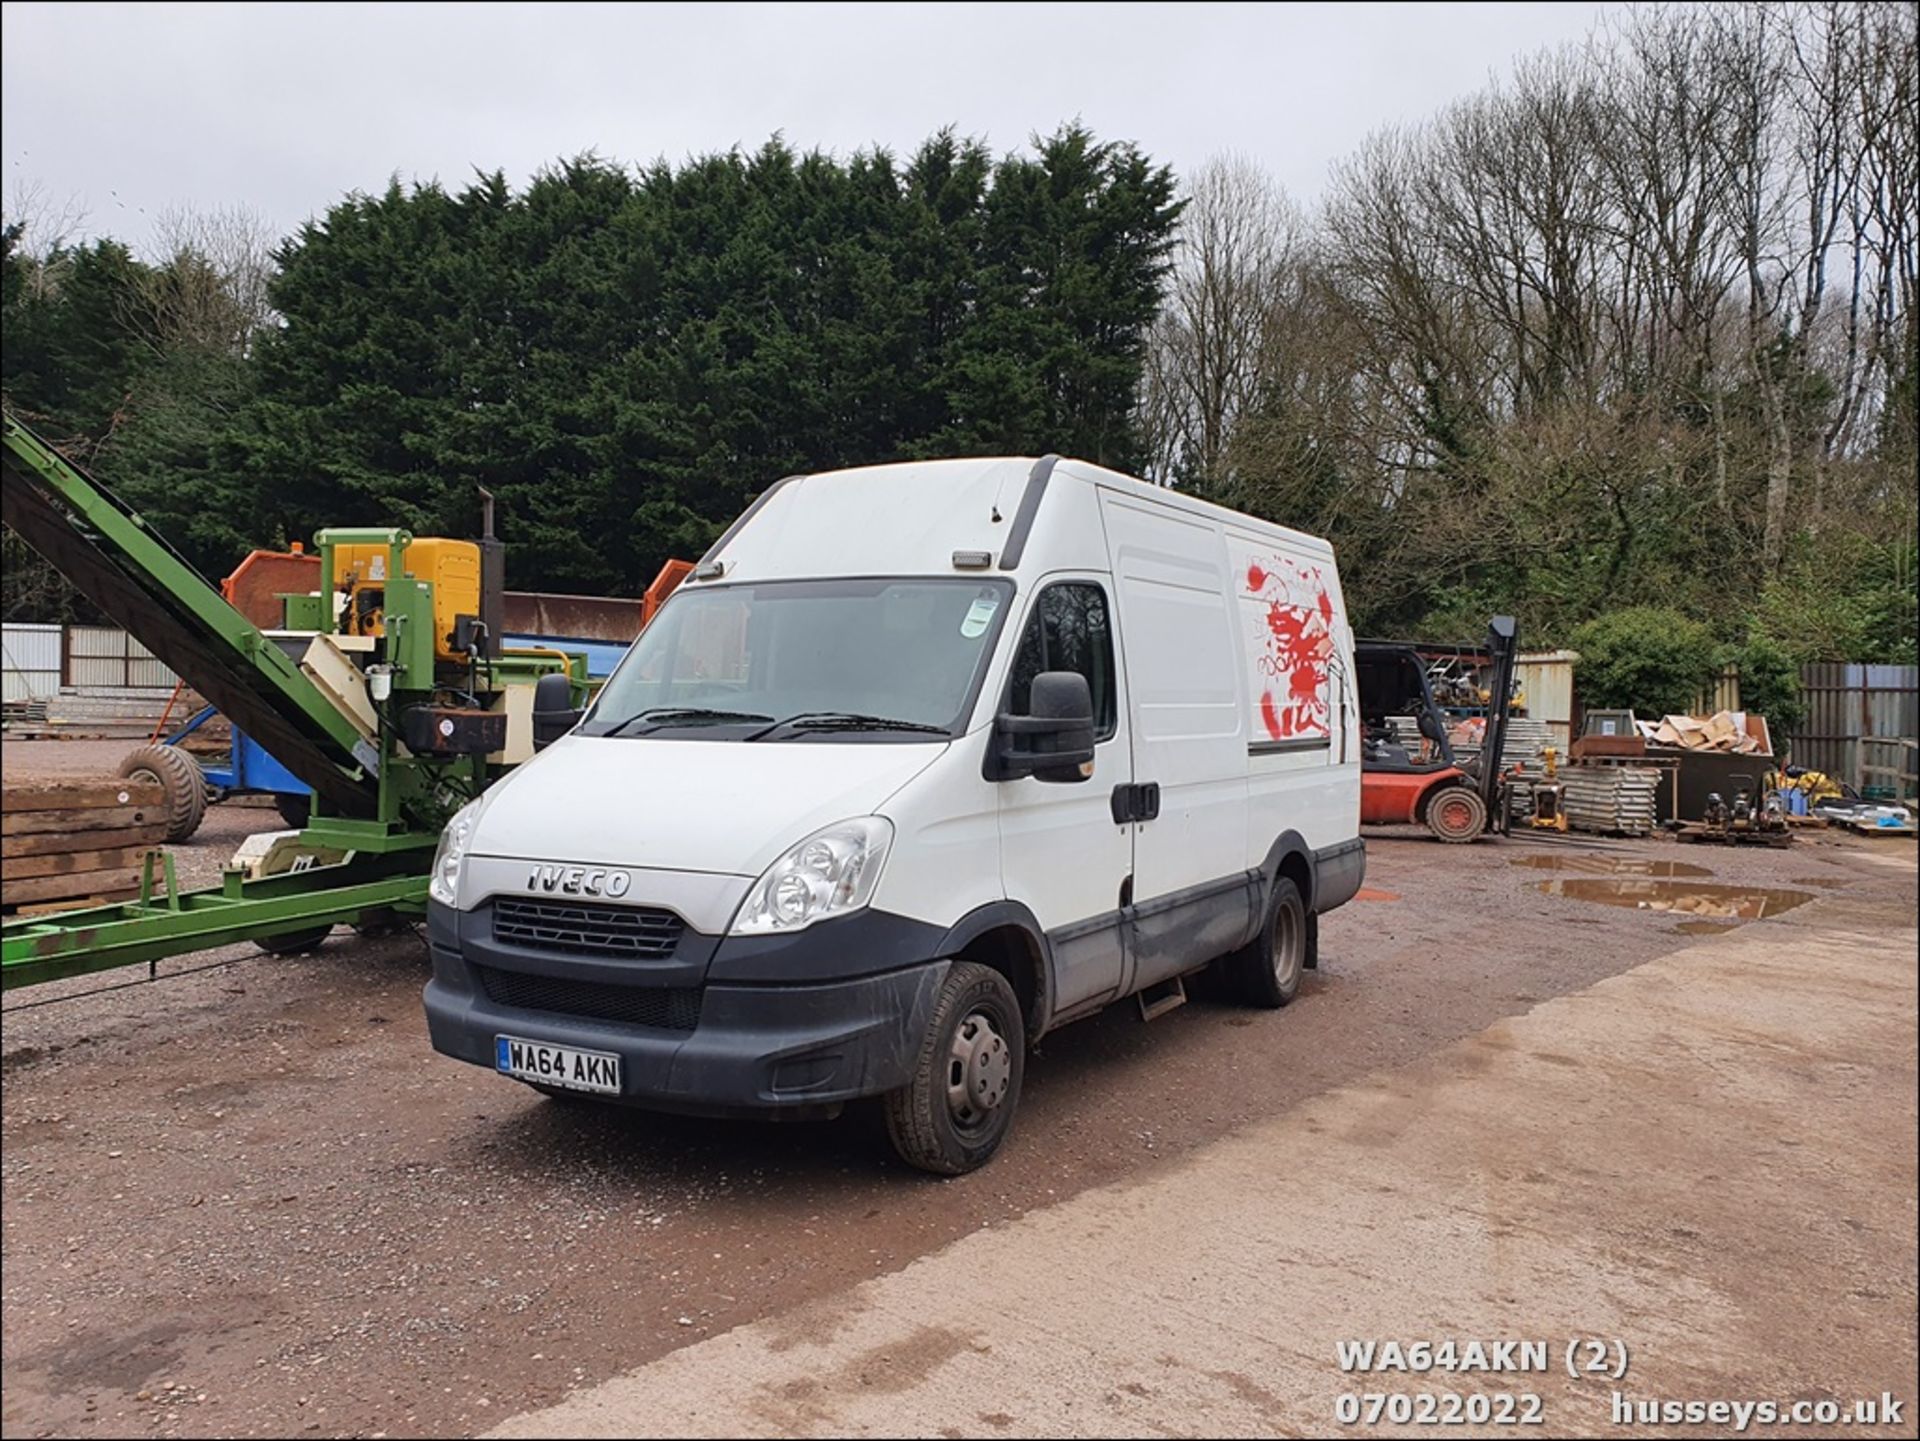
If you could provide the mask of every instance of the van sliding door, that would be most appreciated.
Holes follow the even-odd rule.
[[[1158,789],[1158,815],[1135,823],[1130,991],[1172,975],[1243,940],[1251,923],[1253,893],[1246,880],[1247,738],[1239,687],[1238,621],[1228,587],[1226,550],[1219,527],[1203,518],[1103,489],[1100,498],[1115,578],[1132,733],[1134,781]]]

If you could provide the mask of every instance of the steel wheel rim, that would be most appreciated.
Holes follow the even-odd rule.
[[[1472,807],[1468,802],[1456,798],[1451,797],[1443,799],[1441,807],[1441,819],[1443,827],[1451,832],[1458,833],[1464,832],[1470,825],[1472,820]]]
[[[962,1129],[981,1127],[1004,1101],[1011,1084],[1013,1053],[989,1014],[976,1010],[965,1016],[953,1032],[947,1067],[947,1098],[950,1115]]]
[[[1279,987],[1284,991],[1294,984],[1301,969],[1303,929],[1300,916],[1294,907],[1283,904],[1277,908],[1273,926],[1272,940],[1274,973]]]

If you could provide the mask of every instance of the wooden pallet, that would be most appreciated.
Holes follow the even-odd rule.
[[[103,904],[137,894],[144,858],[166,834],[165,794],[159,783],[118,778],[89,778],[25,783],[0,787],[0,913],[34,914],[80,905]]]

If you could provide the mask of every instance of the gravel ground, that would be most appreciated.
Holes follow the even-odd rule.
[[[1048,1037],[1030,1062],[1019,1124],[1002,1155],[980,1174],[938,1183],[892,1163],[870,1111],[818,1126],[715,1123],[559,1103],[430,1051],[418,998],[429,968],[417,936],[367,940],[343,931],[313,956],[272,959],[243,948],[161,964],[161,982],[75,997],[123,978],[104,976],[8,995],[3,1038],[3,1411],[7,1434],[424,1435],[470,1432],[711,1334],[892,1271],[960,1237],[1178,1156],[1383,1067],[1414,1061],[1488,1025],[1698,940],[1673,913],[1570,900],[1536,888],[1555,874],[1509,863],[1545,852],[1686,861],[1710,868],[1713,882],[1807,890],[1818,898],[1764,927],[1844,920],[1853,899],[1913,899],[1912,843],[1804,837],[1789,852],[1516,839],[1454,849],[1408,833],[1370,836],[1369,887],[1386,897],[1345,906],[1323,924],[1323,963],[1286,1012],[1255,1013],[1200,1000],[1145,1026],[1124,1006]],[[209,878],[243,833],[276,826],[272,812],[216,807],[181,870]],[[6,747],[7,776],[41,765],[27,746]]]

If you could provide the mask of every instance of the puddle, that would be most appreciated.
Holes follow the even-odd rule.
[[[1705,877],[1713,874],[1711,869],[1690,863],[1645,857],[1603,855],[1592,853],[1568,853],[1532,855],[1513,859],[1511,863],[1514,867],[1571,872],[1588,875],[1651,877]]]
[[[1690,934],[1719,934],[1738,929],[1740,923],[1736,921],[1723,921],[1703,919],[1680,921],[1675,928],[1679,932]]]
[[[1778,915],[1814,899],[1813,892],[1650,878],[1578,878],[1539,881],[1536,888],[1547,894],[1630,908],[1651,910],[1712,920],[1749,921]]]

